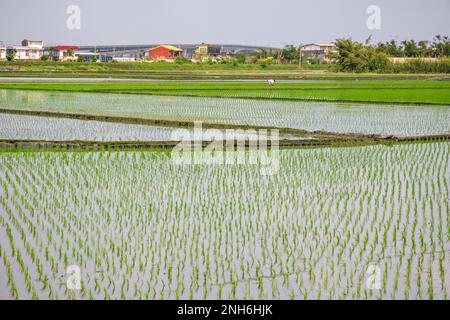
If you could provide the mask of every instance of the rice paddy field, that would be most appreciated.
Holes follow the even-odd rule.
[[[0,140],[13,141],[34,142],[127,142],[136,143],[177,141],[181,138],[175,133],[179,127],[144,125],[137,125],[121,123],[90,120],[84,120],[56,117],[34,116],[16,114],[0,113]],[[294,135],[290,134],[281,134],[278,138],[288,140],[308,140],[315,139],[312,137]],[[225,138],[246,140],[249,136],[244,131],[242,134],[236,133],[228,135],[225,132],[224,137]],[[193,136],[193,128],[182,128],[186,130]],[[265,139],[270,139],[270,132],[268,132]],[[208,133],[204,132],[205,140],[208,136]]]
[[[180,164],[173,160],[170,150],[146,149],[104,149],[44,148],[29,150],[10,148],[0,149],[0,299],[449,299],[450,289],[450,108],[447,104],[388,104],[250,99],[239,97],[222,98],[86,92],[76,92],[0,89],[0,140],[15,140],[103,142],[132,141],[168,141],[174,128],[144,124],[145,120],[198,121],[214,125],[262,126],[344,134],[384,135],[384,142],[352,143],[345,146],[293,147],[277,150],[278,172],[265,176],[262,162],[239,164]],[[74,291],[67,286],[67,267],[74,265],[81,269],[81,288]],[[71,115],[130,118],[139,124],[65,118]],[[393,137],[419,137],[416,142],[397,142]]]
[[[0,139],[19,140],[56,141],[160,141],[168,141],[174,128],[143,125],[137,125],[107,122],[50,117],[19,115],[0,113]]]
[[[333,74],[343,76],[349,76],[348,80],[335,80],[331,81],[321,80],[290,80],[280,81],[270,89],[265,81],[273,76],[269,74],[260,80],[220,81],[142,81],[126,82],[115,79],[103,81],[92,81],[96,78],[88,78],[83,81],[68,78],[63,79],[39,78],[24,82],[27,78],[16,81],[6,79],[0,82],[0,89],[35,90],[75,92],[99,92],[155,95],[236,98],[249,98],[265,100],[312,101],[330,101],[399,104],[423,104],[450,105],[450,83],[447,76],[443,75],[439,78],[423,80],[383,80],[383,76],[378,80],[351,79],[356,74]],[[413,77],[420,78],[418,74]]]
[[[342,133],[352,133],[403,136],[418,136],[444,134],[450,133],[450,108],[445,105],[401,105],[379,104],[362,104],[335,102],[290,101],[226,98],[135,95],[129,94],[57,92],[43,91],[0,90],[0,109],[8,109],[18,111],[49,112],[101,116],[130,117],[140,119],[154,119],[178,121],[202,121],[206,123],[262,126]]]
[[[209,165],[175,165],[167,153],[146,151],[130,152],[6,152],[0,154],[0,298],[41,299],[176,299],[180,298],[211,299],[259,298],[264,299],[447,299],[450,293],[449,142],[445,140],[384,146],[280,150],[280,172],[272,176],[262,176],[257,165]],[[69,291],[65,285],[65,267],[73,264],[80,265],[82,272],[82,290]],[[366,285],[366,270],[374,263],[380,270],[381,290],[369,290]]]

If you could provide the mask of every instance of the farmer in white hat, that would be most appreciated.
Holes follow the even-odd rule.
[[[268,79],[270,80],[267,80],[269,87],[270,88],[275,84],[276,80],[272,79]]]

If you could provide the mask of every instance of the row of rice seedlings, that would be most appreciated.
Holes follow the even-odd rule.
[[[88,141],[165,141],[170,140],[171,128],[141,125],[135,125],[118,123],[69,119],[62,118],[21,115],[4,114],[0,113],[0,139],[36,140],[57,141],[83,140]]]
[[[14,230],[13,251],[20,250],[20,258],[3,255],[17,274],[22,274],[26,283],[30,273],[38,277],[41,286],[35,286],[39,298],[120,298],[139,299],[188,298],[265,298],[356,298],[445,298],[448,294],[448,247],[446,240],[448,201],[448,142],[407,144],[390,147],[379,146],[338,149],[286,150],[281,152],[280,174],[261,177],[257,166],[175,166],[165,154],[152,152],[3,153],[0,158],[2,181],[1,228]],[[74,293],[65,287],[65,268],[73,263],[82,268],[82,291]],[[382,290],[372,290],[366,286],[368,265],[373,263],[380,267]],[[33,295],[33,289],[9,284],[21,295]],[[1,242],[3,248],[10,244]]]
[[[449,133],[449,108],[445,106],[395,106],[378,104],[374,105],[327,102],[312,102],[253,99],[219,98],[167,96],[157,96],[87,93],[49,92],[39,91],[1,90],[4,96],[0,100],[0,108],[10,109],[12,108],[39,111],[63,112],[107,116],[134,117],[149,119],[165,119],[183,121],[201,121],[213,123],[272,126],[302,129],[310,131],[322,130],[332,132],[373,134],[403,136],[417,136]],[[259,98],[273,98],[274,93],[261,90]],[[102,139],[103,133],[97,137]],[[111,124],[104,124],[107,128]]]

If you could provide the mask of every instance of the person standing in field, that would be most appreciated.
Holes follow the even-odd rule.
[[[276,81],[274,79],[270,79],[267,81],[268,83],[270,89],[273,85],[274,87],[274,85]]]

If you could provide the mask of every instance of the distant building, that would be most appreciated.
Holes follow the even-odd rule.
[[[43,47],[42,49],[26,47],[22,46],[15,46],[13,47],[8,47],[7,50],[7,54],[12,53],[14,54],[14,60],[40,60],[43,55]]]
[[[42,49],[44,45],[43,41],[42,40],[38,40],[24,39],[21,44],[25,47],[36,48]]]
[[[7,53],[14,54],[14,60],[36,60],[40,59],[43,55],[44,51],[43,45],[43,41],[39,40],[24,39],[22,42],[22,46],[11,46],[6,49]]]
[[[215,59],[221,55],[222,53],[221,47],[216,45],[211,45],[202,43],[202,44],[197,45],[195,50],[193,53],[192,60],[196,62],[204,62],[210,58],[214,60]]]
[[[404,63],[417,61],[428,62],[435,62],[439,60],[438,58],[432,57],[388,57],[388,60],[393,63],[400,64]]]
[[[307,44],[302,46],[301,49],[302,56],[306,58],[316,58],[320,60],[327,60],[327,54],[334,52],[337,52],[337,49],[334,43],[310,43],[312,44]]]
[[[116,56],[118,57],[113,57],[112,59],[113,61],[122,62],[132,62],[136,61],[136,58],[135,57],[123,56]]]
[[[160,45],[149,49],[147,52],[146,58],[151,60],[160,61],[174,61],[177,57],[181,56],[181,54],[183,50],[174,46],[170,45]]]
[[[81,58],[86,62],[94,62],[92,61],[96,60],[96,62],[109,62],[113,60],[113,58],[111,55],[107,55],[99,53],[89,52],[78,51],[74,53],[76,56]]]
[[[6,60],[6,47],[3,42],[0,41],[0,60]]]
[[[79,48],[78,46],[65,46],[61,45],[53,48],[53,53],[52,51],[53,56],[51,58],[56,61],[73,61],[77,59],[76,52]]]
[[[91,52],[83,52],[77,51],[76,54],[76,56],[80,58],[84,61],[88,62],[92,62],[95,58],[96,61],[100,61],[100,54]]]

